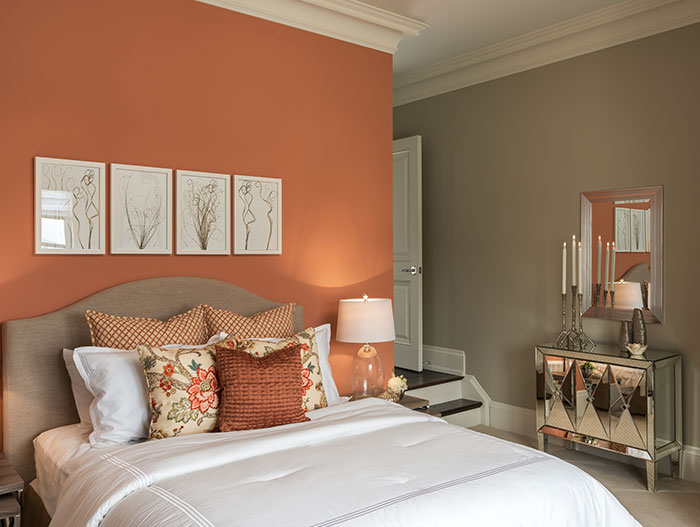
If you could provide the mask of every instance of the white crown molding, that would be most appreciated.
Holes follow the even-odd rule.
[[[696,0],[627,0],[606,8],[465,54],[394,77],[394,107],[412,102],[589,53],[695,23],[700,21],[700,2]]]
[[[197,0],[197,1],[315,33],[392,54],[396,52],[399,42],[405,37],[416,36],[429,25],[355,0]]]

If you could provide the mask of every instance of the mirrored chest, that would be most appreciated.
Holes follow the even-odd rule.
[[[545,450],[547,436],[558,436],[567,441],[567,446],[580,443],[642,459],[647,462],[647,481],[649,490],[655,490],[658,471],[657,462],[665,456],[671,456],[674,477],[678,477],[682,444],[681,384],[682,365],[680,353],[649,350],[642,356],[633,356],[612,346],[599,345],[591,351],[585,352],[558,349],[550,344],[535,347],[537,382],[537,423],[539,448]]]

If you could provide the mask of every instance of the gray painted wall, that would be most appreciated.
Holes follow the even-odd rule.
[[[683,351],[685,443],[700,446],[700,316],[700,108],[700,28],[699,24],[395,108],[395,139],[417,134],[423,135],[424,307],[425,344],[466,350],[468,372],[475,375],[494,400],[534,409],[533,345],[551,340],[559,332],[561,244],[579,231],[579,192],[590,190],[664,184],[665,194],[665,324],[649,327],[650,346]],[[586,319],[583,327],[598,342],[615,342],[620,323]]]

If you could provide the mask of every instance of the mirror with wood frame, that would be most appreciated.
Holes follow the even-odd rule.
[[[663,186],[585,192],[581,194],[581,219],[583,312],[586,317],[614,320],[631,320],[633,308],[641,308],[647,323],[663,322]]]

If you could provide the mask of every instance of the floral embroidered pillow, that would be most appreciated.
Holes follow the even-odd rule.
[[[301,371],[302,405],[304,412],[328,406],[321,373],[319,355],[315,335],[315,329],[311,327],[291,337],[283,339],[259,339],[255,340],[235,339],[224,340],[218,344],[217,349],[221,347],[246,351],[254,356],[262,357],[296,344],[300,344],[300,350],[302,366]]]
[[[154,347],[139,345],[136,349],[144,369],[151,407],[151,419],[149,439],[159,439],[181,435],[215,431],[218,426],[220,395],[221,389],[216,364],[215,345],[196,347]]]

